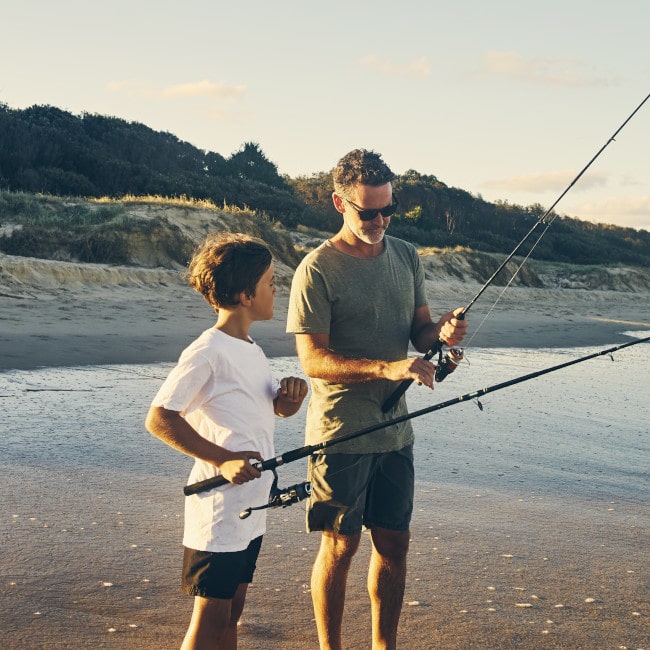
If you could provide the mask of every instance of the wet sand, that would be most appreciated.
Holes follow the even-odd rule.
[[[409,571],[400,630],[400,647],[465,649],[566,648],[648,648],[648,522],[638,521],[638,508],[621,503],[580,503],[568,498],[553,503],[531,495],[521,499],[495,489],[476,492],[467,488],[419,485],[412,531]],[[104,471],[72,478],[65,470],[47,473],[47,490],[34,493],[28,477],[3,467],[4,494],[13,494],[8,507],[11,546],[4,545],[1,622],[4,648],[120,648],[146,649],[179,647],[189,619],[192,603],[178,591],[182,507],[178,481],[126,477]],[[318,648],[309,592],[309,575],[318,542],[318,535],[305,535],[301,505],[270,511],[267,534],[241,626],[240,648],[295,649]],[[364,580],[370,540],[364,539],[349,578],[344,634],[347,648],[369,648],[369,612]]]

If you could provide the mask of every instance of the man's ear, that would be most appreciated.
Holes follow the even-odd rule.
[[[345,211],[345,207],[343,199],[335,192],[333,192],[332,197],[335,209],[340,213],[343,214]]]

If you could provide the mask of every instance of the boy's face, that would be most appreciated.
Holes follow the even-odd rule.
[[[274,272],[274,265],[272,261],[269,267],[257,283],[251,306],[252,312],[253,320],[268,320],[272,319],[274,310],[274,300],[276,292]]]

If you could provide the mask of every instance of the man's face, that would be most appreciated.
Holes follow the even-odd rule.
[[[379,212],[373,219],[363,221],[359,215],[359,211],[364,210],[385,208],[392,205],[393,199],[391,182],[380,186],[356,185],[352,194],[353,198],[349,200],[342,198],[343,218],[348,229],[360,240],[368,244],[376,244],[381,242],[390,223],[390,217],[385,217]]]

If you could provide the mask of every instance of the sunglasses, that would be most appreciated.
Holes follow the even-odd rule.
[[[376,218],[380,213],[383,218],[388,218],[396,212],[398,205],[397,197],[394,194],[392,198],[392,203],[382,208],[376,209],[364,209],[354,203],[348,199],[344,197],[343,198],[346,202],[350,204],[357,213],[359,217],[363,221],[370,221]]]

